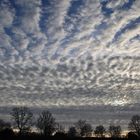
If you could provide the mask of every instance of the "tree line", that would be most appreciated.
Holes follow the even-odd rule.
[[[56,122],[56,121],[51,112],[47,110],[42,111],[42,112],[36,120],[35,122],[34,116],[31,110],[27,107],[22,106],[20,107],[14,107],[11,112],[10,114],[13,121],[14,122],[12,126],[9,122],[6,122],[1,119],[0,120],[0,132],[2,132],[6,130],[10,130],[8,132],[10,131],[17,130],[20,135],[26,134],[32,132],[33,127],[35,127],[38,129],[38,133],[45,136],[49,136],[61,134],[64,134],[70,137],[89,137],[93,136],[94,133],[95,137],[103,138],[107,135],[113,138],[120,138],[122,133],[122,130],[120,125],[110,125],[107,130],[103,125],[96,126],[94,130],[93,129],[91,124],[90,124],[85,120],[79,120],[72,125],[74,126],[69,127],[68,131],[66,133],[65,131],[63,127],[63,126]],[[128,134],[128,136],[132,136],[139,137],[140,139],[140,116],[138,115],[133,115],[128,125],[128,129],[131,131]]]

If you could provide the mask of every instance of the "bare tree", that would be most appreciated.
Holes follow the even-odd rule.
[[[108,130],[110,137],[118,138],[121,137],[121,133],[122,129],[121,131],[121,126],[117,125],[119,126],[111,125],[110,125]]]
[[[52,132],[55,132],[56,128],[56,124],[55,119],[49,111],[43,111],[40,115],[37,121],[37,126],[41,131],[44,135],[50,136],[54,133]]]
[[[3,121],[5,120],[0,119],[0,131],[2,131],[3,130],[11,127],[11,124],[8,122]]]
[[[92,134],[92,126],[85,121],[87,120],[79,120],[79,121],[75,123],[75,126],[79,135],[82,136],[91,136]]]
[[[140,137],[140,116],[139,115],[136,115],[132,116],[130,123],[128,125],[129,130],[130,130],[135,133]]]
[[[65,133],[65,129],[60,123],[56,123],[56,127],[55,127],[57,132],[64,133]]]
[[[105,137],[106,130],[105,129],[103,125],[100,125],[96,127],[94,131],[95,135],[98,137]]]
[[[73,126],[69,128],[68,132],[68,136],[72,137],[76,137],[77,136],[77,132],[75,127]]]
[[[129,139],[128,140],[130,139],[131,140],[137,140],[138,138],[138,136],[133,132],[127,132],[129,133],[125,136]]]
[[[81,135],[83,136],[90,137],[92,134],[92,130],[93,132],[92,127],[89,123],[86,123],[81,130]]]
[[[15,126],[18,130],[19,128],[19,132],[21,133],[24,133],[30,131],[32,125],[33,125],[32,121],[33,117],[33,115],[29,108],[25,107],[17,107],[13,108],[11,113],[12,117],[12,118],[14,121]]]

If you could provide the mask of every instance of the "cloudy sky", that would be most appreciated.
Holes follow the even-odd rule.
[[[72,121],[76,116],[72,117],[78,112],[83,113],[84,119],[97,118],[102,114],[109,120],[117,121],[115,120],[123,121],[130,119],[131,115],[140,113],[140,91],[140,0],[0,0],[0,97],[0,108],[10,107],[21,105],[37,108],[50,108],[57,114],[61,115],[55,111],[56,108],[62,110],[64,109],[67,113],[64,113],[62,118],[71,111],[74,115],[68,115]],[[91,113],[90,118],[87,117],[89,112]],[[4,109],[0,109],[2,115]],[[105,118],[99,118],[102,120]]]

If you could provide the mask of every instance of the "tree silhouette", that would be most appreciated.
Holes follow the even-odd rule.
[[[8,122],[3,121],[5,120],[0,119],[0,131],[2,131],[3,130],[11,127],[11,124]]]
[[[77,136],[77,132],[75,127],[73,126],[69,128],[68,132],[68,136],[72,137],[76,137]]]
[[[55,127],[57,132],[60,132],[65,133],[65,129],[64,128],[61,124],[57,123],[56,122],[56,127]]]
[[[81,130],[81,135],[83,136],[90,137],[92,134],[92,126],[90,124],[86,123]]]
[[[122,129],[121,131],[121,126],[117,125],[119,126],[111,125],[110,124],[108,131],[110,136],[114,138],[118,138],[121,137],[121,133]]]
[[[33,115],[29,108],[25,107],[17,107],[13,108],[11,113],[12,117],[12,118],[14,121],[15,127],[20,130],[18,131],[21,133],[25,133],[29,131],[30,131],[32,125],[33,125],[32,121]]]
[[[79,120],[79,121],[75,123],[75,126],[79,135],[82,136],[91,136],[92,134],[92,126],[85,121],[87,120]]]
[[[140,116],[139,115],[135,115],[133,116],[132,117],[130,123],[128,125],[128,129],[135,133],[140,137]]]
[[[133,140],[131,139],[136,140],[138,139],[138,136],[133,132],[128,132],[127,137],[128,139]]]
[[[98,137],[105,137],[105,133],[106,131],[103,125],[100,125],[96,127],[94,131],[95,135]]]
[[[37,126],[41,131],[44,135],[49,136],[51,136],[56,129],[56,124],[55,119],[49,111],[43,111],[40,115],[37,121]]]
[[[0,139],[3,138],[4,139],[8,139],[6,138],[10,137],[14,136],[14,132],[13,132],[12,128],[5,128],[1,130],[0,133]]]

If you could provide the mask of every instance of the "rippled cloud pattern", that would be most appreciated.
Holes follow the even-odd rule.
[[[126,106],[129,111],[132,106],[139,106],[140,100],[140,0],[13,0],[1,0],[0,3],[0,97],[0,106],[2,107],[6,106],[25,105],[32,107],[71,107],[75,106],[80,108],[82,106],[101,106],[122,107]]]

